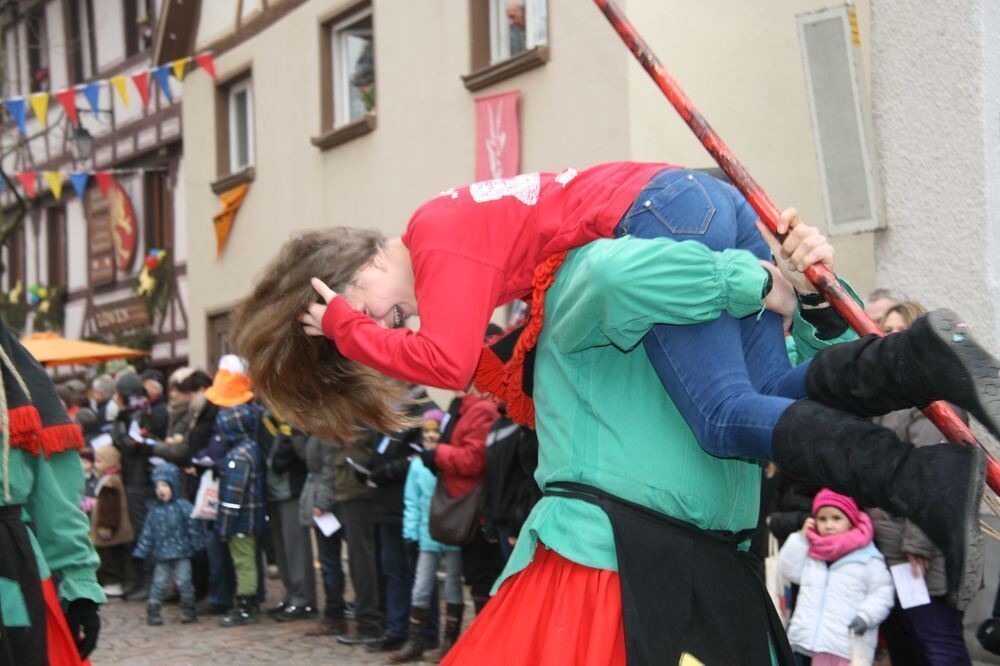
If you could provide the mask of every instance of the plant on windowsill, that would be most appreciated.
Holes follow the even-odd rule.
[[[172,261],[168,261],[168,251],[164,249],[153,248],[145,258],[143,268],[138,278],[139,283],[137,294],[143,297],[151,318],[155,318],[156,314],[163,315],[171,299],[172,273],[173,268]]]
[[[28,308],[24,295],[23,284],[19,280],[15,287],[7,293],[0,293],[0,316],[5,324],[15,337],[20,338],[23,334],[27,319]]]
[[[57,332],[62,330],[64,323],[65,290],[56,287],[52,288],[41,285],[34,284],[29,287],[27,296],[28,304],[35,307],[35,316],[33,322],[33,332]]]

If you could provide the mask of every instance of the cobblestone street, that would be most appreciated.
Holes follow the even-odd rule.
[[[145,603],[114,600],[102,608],[103,625],[98,649],[92,657],[93,666],[125,665],[130,666],[190,666],[202,665],[225,666],[236,664],[247,666],[262,663],[284,663],[290,665],[334,664],[346,666],[386,664],[385,656],[369,654],[363,647],[343,646],[333,637],[309,637],[302,635],[314,620],[279,623],[265,617],[257,625],[228,629],[218,626],[218,616],[204,616],[195,624],[183,625],[179,623],[179,608],[171,603],[163,607],[164,626],[150,627],[145,624]],[[269,604],[279,597],[281,587],[269,581]]]

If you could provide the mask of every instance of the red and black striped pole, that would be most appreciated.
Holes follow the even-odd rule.
[[[777,234],[780,211],[712,128],[660,62],[651,49],[612,0],[594,0],[629,49],[720,167],[757,212],[764,223]],[[833,272],[820,263],[807,268],[804,274],[859,335],[882,334],[879,328],[839,282]],[[936,402],[922,410],[950,442],[982,446],[969,429],[945,402]],[[987,452],[987,480],[990,487],[1000,495],[1000,464]]]

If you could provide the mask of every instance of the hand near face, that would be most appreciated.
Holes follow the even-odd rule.
[[[306,334],[312,336],[323,336],[322,322],[326,309],[326,304],[328,304],[338,295],[321,280],[315,277],[311,279],[311,284],[314,289],[323,299],[325,304],[317,303],[312,303],[304,314],[299,319],[303,326],[303,329]]]

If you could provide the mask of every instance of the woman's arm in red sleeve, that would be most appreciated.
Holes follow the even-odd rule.
[[[462,415],[452,435],[450,444],[442,444],[437,449],[435,464],[446,474],[475,478],[483,475],[485,471],[485,442],[493,423],[498,417],[497,409],[485,401]]]
[[[323,333],[333,341],[344,356],[400,380],[452,390],[462,390],[469,386],[480,356],[485,331],[501,293],[503,277],[499,270],[478,261],[443,251],[427,251],[414,261],[415,286],[420,318],[420,328],[417,332],[406,328],[385,329],[338,297],[329,304],[323,319]]]

